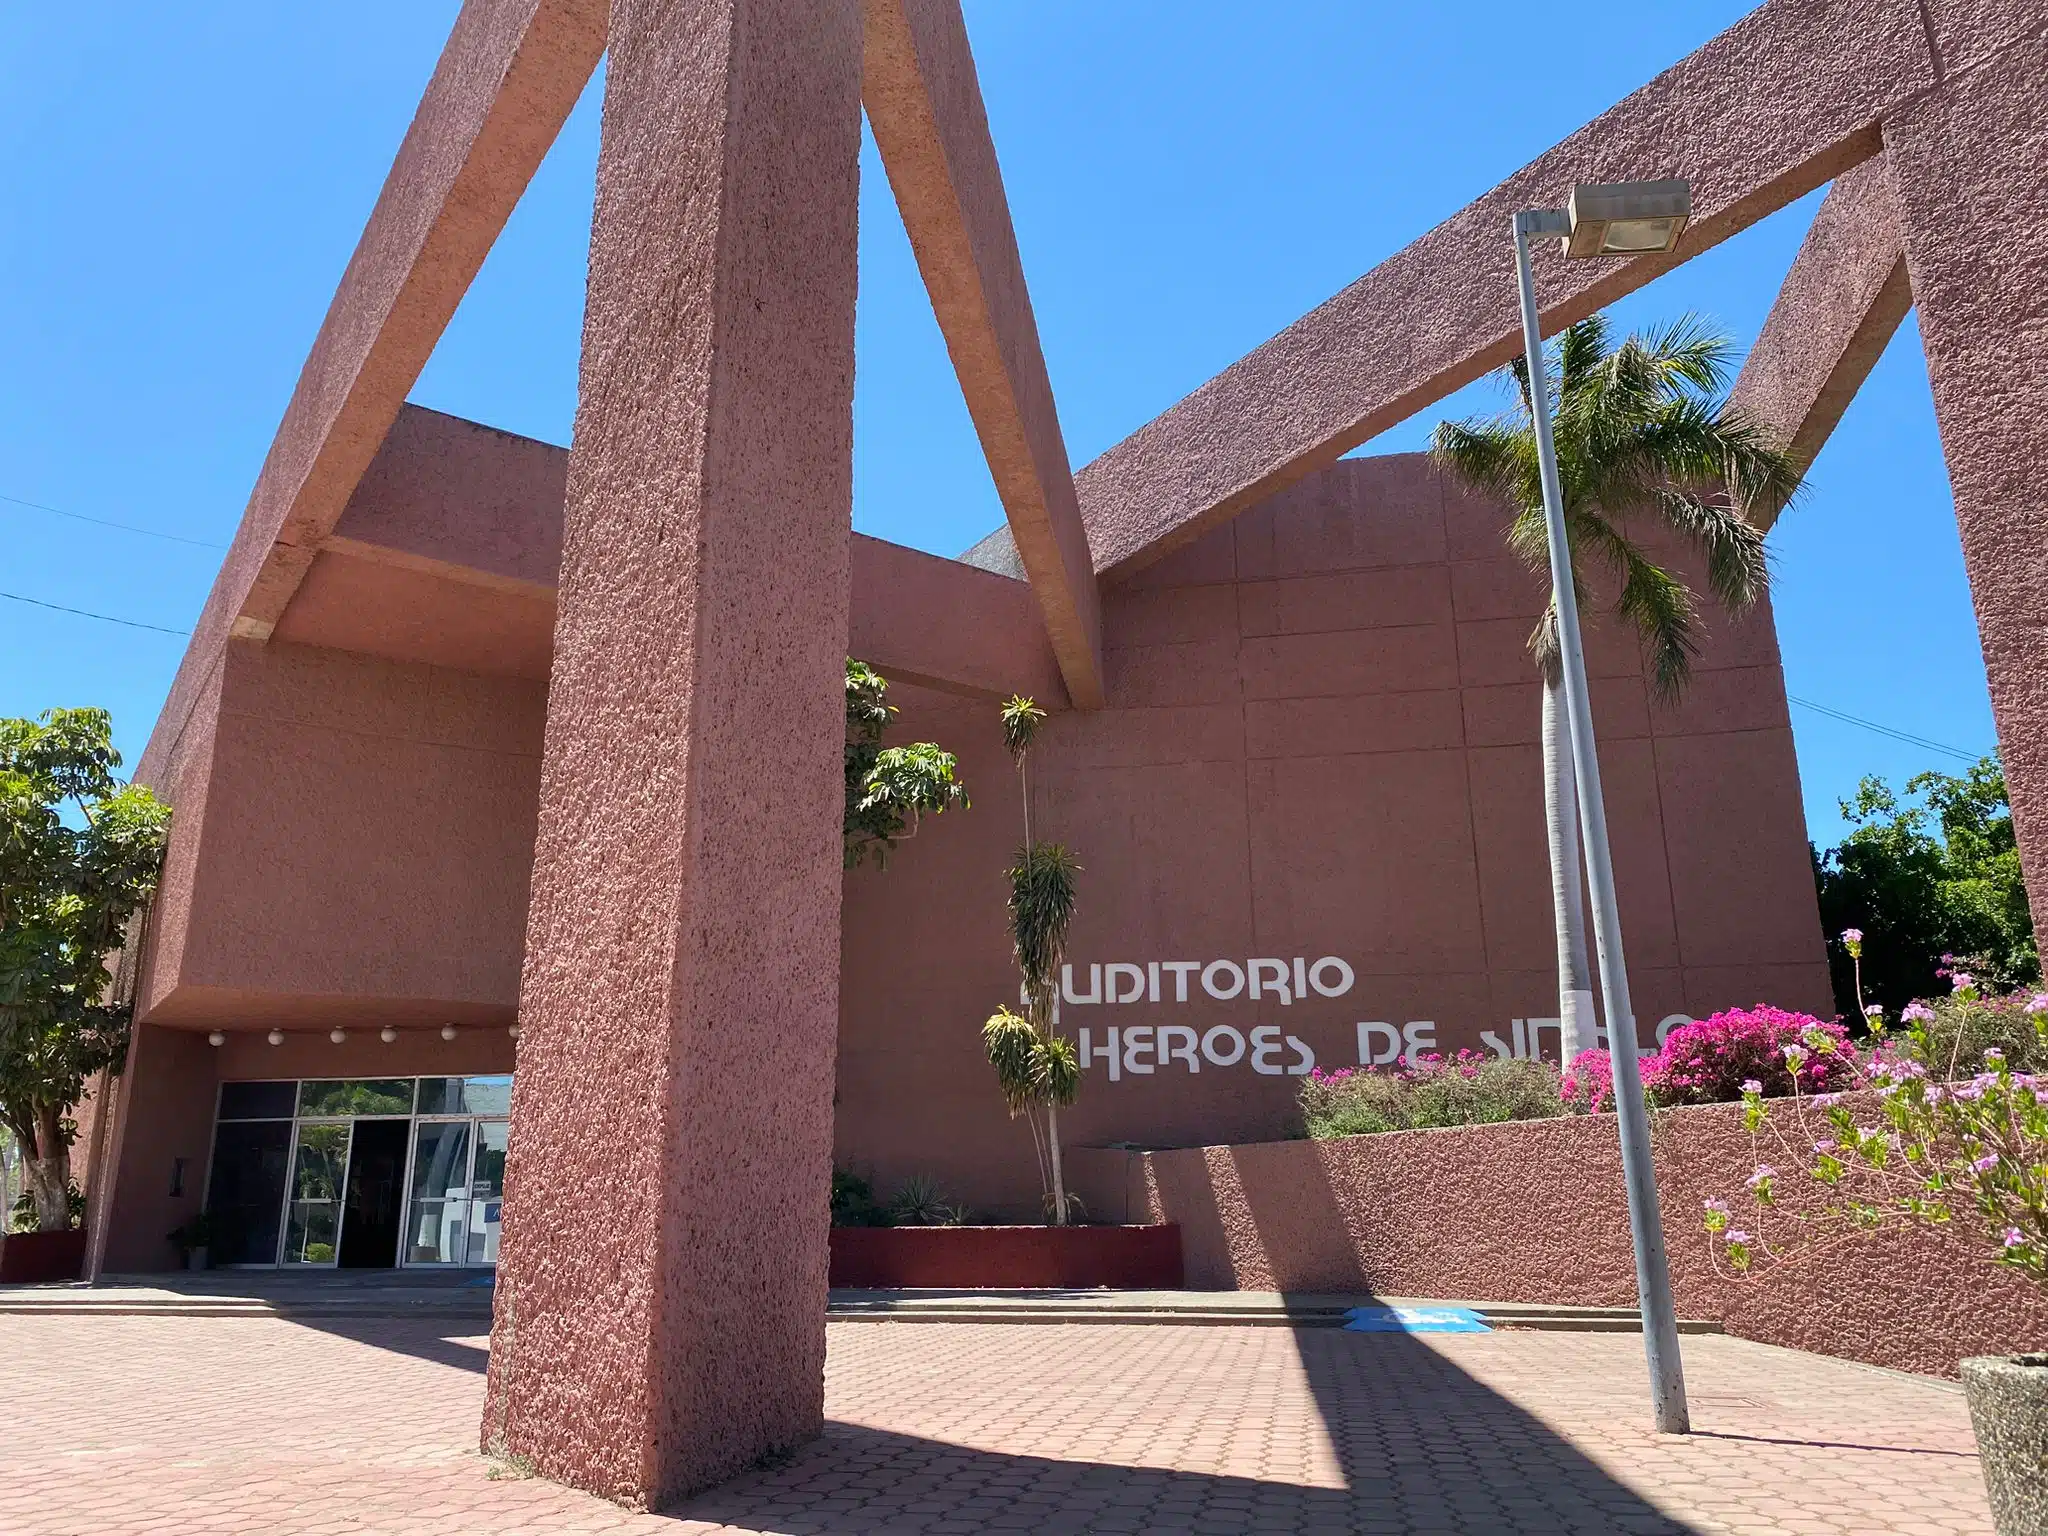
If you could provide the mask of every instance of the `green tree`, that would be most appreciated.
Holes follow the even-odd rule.
[[[1698,647],[1698,604],[1685,582],[1651,558],[1632,535],[1631,521],[1657,523],[1698,553],[1712,596],[1732,615],[1760,600],[1769,584],[1763,536],[1750,513],[1777,510],[1798,494],[1801,468],[1762,428],[1725,399],[1733,344],[1693,315],[1612,346],[1607,321],[1598,315],[1570,326],[1544,352],[1545,387],[1555,401],[1554,439],[1575,591],[1585,609],[1580,562],[1589,556],[1605,567],[1615,586],[1614,615],[1641,640],[1654,697],[1674,700],[1686,685]],[[1584,929],[1575,769],[1563,709],[1554,600],[1528,639],[1543,684],[1541,733],[1565,1060],[1594,1045],[1590,973]],[[1514,509],[1505,540],[1530,567],[1548,576],[1549,552],[1526,360],[1518,357],[1505,370],[1517,403],[1506,415],[1439,425],[1430,453],[1443,468]]]
[[[95,709],[52,710],[35,719],[0,719],[0,1114],[22,1151],[38,1230],[61,1230],[70,1225],[70,1149],[77,1130],[68,1113],[93,1075],[123,1063],[132,1006],[112,999],[105,959],[120,943],[128,921],[157,887],[171,813],[147,788],[118,782],[108,713]]]
[[[1991,755],[1958,776],[1929,771],[1908,779],[1901,796],[1879,777],[1865,777],[1840,810],[1852,827],[1837,847],[1813,855],[1820,910],[1828,938],[1836,1007],[1848,1019],[1860,1017],[1852,963],[1840,935],[1846,930],[1862,930],[1862,979],[1866,1000],[1897,1014],[1908,1002],[1948,991],[1942,972],[1960,970],[1997,989],[2031,984],[2040,978],[2039,957],[2014,835],[2002,765]]]
[[[1064,845],[1032,840],[1027,757],[1046,713],[1028,698],[1012,697],[1002,708],[1003,739],[1018,769],[1023,796],[1025,839],[1014,866],[1007,871],[1009,927],[1020,972],[1020,1011],[1002,1005],[982,1026],[985,1050],[1012,1118],[1024,1116],[1032,1134],[1053,1224],[1067,1224],[1071,1202],[1065,1190],[1057,1111],[1076,1102],[1081,1069],[1072,1042],[1058,1032],[1058,977],[1077,900],[1078,865]]]
[[[851,870],[871,855],[882,868],[898,842],[914,836],[922,816],[969,805],[966,787],[958,777],[956,756],[927,741],[889,748],[880,745],[897,710],[887,702],[887,681],[869,665],[849,657],[845,663],[846,736],[845,748],[844,866]]]

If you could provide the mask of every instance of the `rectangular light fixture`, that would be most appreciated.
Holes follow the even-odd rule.
[[[1691,214],[1689,183],[1683,179],[1576,186],[1569,204],[1570,231],[1562,243],[1565,255],[1576,258],[1664,253],[1673,250]]]

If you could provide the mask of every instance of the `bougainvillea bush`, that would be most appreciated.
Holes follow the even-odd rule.
[[[1555,1117],[1566,1113],[1558,1069],[1544,1062],[1503,1057],[1463,1049],[1454,1056],[1418,1055],[1412,1063],[1389,1069],[1314,1069],[1302,1083],[1299,1100],[1309,1136],[1318,1138]]]
[[[1647,1102],[1657,1107],[1739,1101],[1746,1083],[1757,1082],[1765,1098],[1792,1094],[1796,1086],[1815,1093],[1847,1087],[1855,1052],[1842,1025],[1761,1004],[1752,1008],[1729,1010],[1673,1029],[1658,1052],[1641,1058],[1640,1070]],[[1563,1074],[1562,1091],[1568,1107],[1598,1112],[1611,1108],[1612,1064],[1608,1051],[1591,1049],[1577,1056]],[[1786,1046],[1801,1046],[1817,1033],[1832,1042],[1830,1051],[1805,1050],[1795,1067],[1786,1054]]]
[[[1704,1224],[1719,1257],[1737,1273],[1780,1258],[1818,1235],[1899,1225],[1952,1226],[1977,1233],[2000,1264],[2019,1269],[2048,1289],[2048,1076],[2018,1071],[2001,1049],[1986,1050],[1977,1062],[1959,1063],[1954,1045],[1940,1036],[1936,1009],[1920,1001],[1907,1006],[1894,1029],[1879,1009],[1870,1011],[1874,1048],[1862,1059],[1847,1059],[1847,1089],[1810,1093],[1797,1085],[1789,1102],[1767,1107],[1761,1081],[1744,1084],[1744,1123],[1757,1149],[1756,1165],[1743,1194],[1707,1201]],[[1815,1030],[1784,1050],[1791,1067],[1846,1053],[1830,1033]],[[2048,992],[2021,1001],[2037,1049],[2048,1054]],[[1981,1000],[1971,976],[1957,975],[1953,1000],[1966,1007]]]
[[[1847,1087],[1854,1054],[1843,1026],[1759,1003],[1754,1008],[1730,1010],[1673,1029],[1657,1055],[1644,1061],[1644,1085],[1653,1102],[1661,1106],[1735,1101],[1743,1096],[1745,1082],[1756,1081],[1765,1097],[1788,1096],[1797,1088],[1822,1092]],[[1836,1049],[1826,1052],[1808,1051],[1795,1066],[1786,1055],[1786,1046],[1808,1044],[1817,1030],[1832,1041]]]

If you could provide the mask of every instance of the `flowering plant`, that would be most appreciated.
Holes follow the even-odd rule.
[[[1876,1049],[1859,1062],[1826,1030],[1809,1031],[1794,1049],[1845,1062],[1845,1087],[1870,1093],[1851,1104],[1842,1091],[1808,1092],[1795,1072],[1791,1101],[1774,1114],[1767,1110],[1761,1082],[1744,1084],[1744,1125],[1760,1155],[1747,1185],[1752,1231],[1724,1198],[1706,1201],[1704,1224],[1722,1259],[1737,1273],[1782,1256],[1793,1240],[1784,1223],[1863,1230],[1898,1224],[1946,1225],[1974,1211],[1997,1260],[2048,1287],[2048,1077],[2015,1071],[2003,1051],[1984,1051],[1981,1071],[1967,1072],[1960,1055],[1961,1036],[1945,1053],[1935,1031],[1937,1012],[1917,1001],[1905,1009],[1894,1034],[1880,1009],[1871,1012]],[[1823,1195],[1819,1210],[1785,1210],[1782,1173],[1761,1158],[1767,1135],[1786,1166],[1802,1171]],[[2029,998],[2024,1007],[2040,1047],[2048,1052],[2048,991]],[[1971,976],[1954,976],[1955,998],[1966,1006],[1977,999]]]
[[[1825,1091],[1846,1087],[1856,1058],[1841,1025],[1761,1004],[1753,1008],[1730,1010],[1673,1029],[1658,1054],[1644,1062],[1644,1084],[1653,1102],[1662,1105],[1729,1102],[1743,1096],[1745,1083],[1756,1081],[1765,1097],[1782,1097],[1798,1089]],[[1807,1044],[1816,1037],[1825,1037],[1830,1047],[1824,1051]]]
[[[1856,1057],[1842,1026],[1758,1003],[1754,1008],[1729,1010],[1672,1029],[1660,1051],[1641,1059],[1640,1070],[1647,1101],[1657,1107],[1737,1101],[1752,1081],[1766,1097],[1782,1097],[1799,1088],[1818,1092],[1847,1087]],[[1599,1113],[1611,1107],[1612,1058],[1606,1050],[1588,1050],[1575,1057],[1564,1073],[1562,1092],[1568,1105]],[[1808,1039],[1826,1039],[1829,1048],[1824,1051],[1808,1046]]]

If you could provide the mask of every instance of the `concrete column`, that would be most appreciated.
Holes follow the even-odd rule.
[[[529,1458],[541,1473],[626,1502],[657,1505],[729,1476],[820,1429],[839,937],[842,663],[846,643],[861,39],[855,0],[613,0],[584,337],[528,933],[485,1447]]]
[[[2040,475],[2048,456],[2048,244],[2040,236],[2048,226],[2048,33],[2037,32],[1966,75],[1950,80],[1886,118],[1885,138],[1904,224],[1906,255],[1971,586],[2029,896],[2038,928],[2048,919],[2048,499]]]

